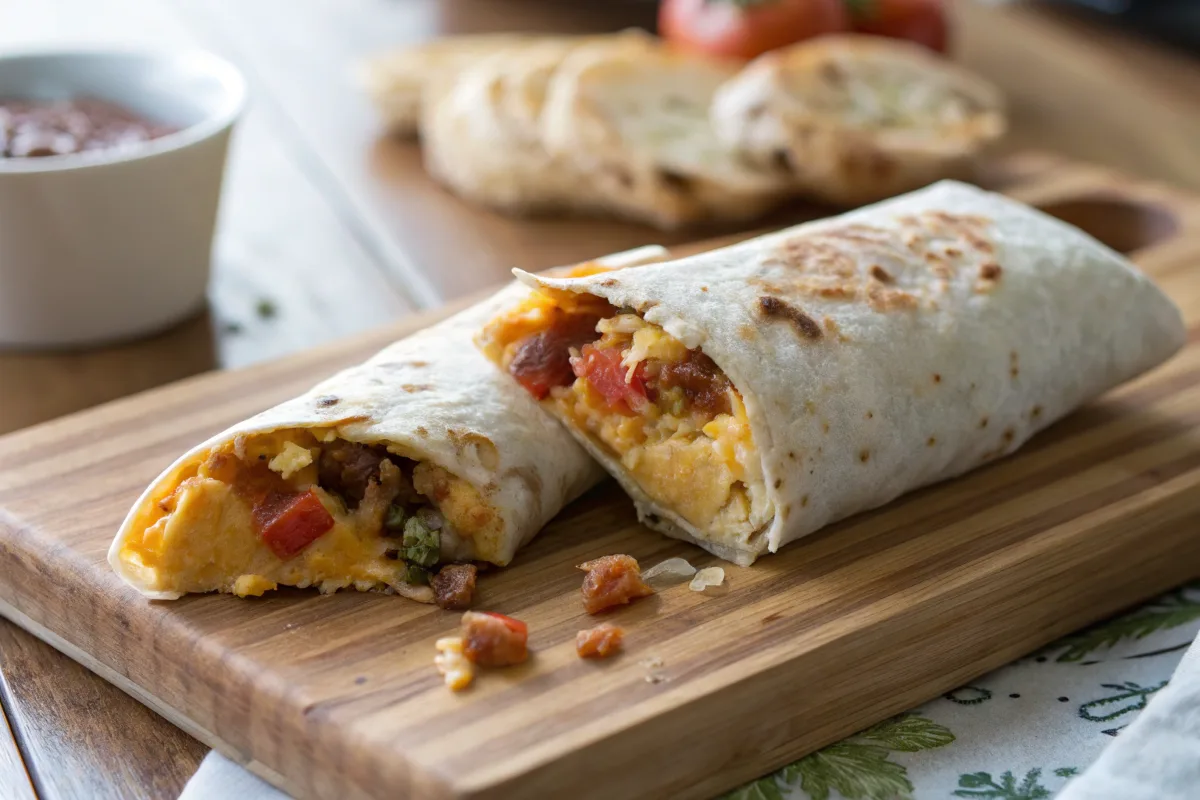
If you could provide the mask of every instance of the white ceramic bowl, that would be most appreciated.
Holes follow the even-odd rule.
[[[199,310],[205,301],[214,231],[230,133],[245,103],[245,82],[236,69],[223,60],[203,52],[170,53],[78,51],[72,52],[31,52],[0,56],[0,100],[60,100],[87,97],[112,102],[152,121],[176,127],[178,131],[131,148],[36,158],[0,158],[0,347],[62,347],[105,343],[159,331]]]

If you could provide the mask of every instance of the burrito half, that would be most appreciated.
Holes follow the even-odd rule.
[[[959,183],[945,182],[900,198],[723,249],[622,274],[558,280],[518,273],[539,291],[492,321],[479,336],[480,347],[560,419],[635,499],[643,523],[743,565],[839,518],[886,503],[908,490],[957,475],[1012,452],[1034,434],[1085,401],[1165,360],[1184,344],[1181,314],[1154,284],[1122,257],[1071,226],[1009,199]],[[554,352],[569,351],[568,369],[545,370]],[[587,340],[571,332],[591,326]]]
[[[488,300],[386,349],[367,362],[332,377],[305,394],[239,424],[196,447],[168,468],[135,503],[111,546],[108,559],[118,575],[152,599],[176,599],[185,593],[217,591],[254,596],[281,586],[392,591],[425,603],[436,600],[429,581],[447,563],[481,561],[503,566],[566,504],[596,482],[603,473],[571,437],[526,394],[475,349],[471,338],[481,324],[531,292],[515,283]],[[574,275],[662,259],[666,251],[649,246],[575,268]]]

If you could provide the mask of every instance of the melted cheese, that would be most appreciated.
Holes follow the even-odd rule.
[[[222,591],[241,596],[257,596],[281,586],[318,587],[323,593],[351,587],[360,590],[395,590],[414,599],[433,602],[430,588],[405,584],[406,564],[385,555],[396,543],[380,535],[386,506],[370,500],[370,494],[353,510],[348,510],[341,499],[316,486],[319,441],[326,441],[322,431],[288,430],[238,438],[222,460],[209,459],[192,467],[169,495],[163,496],[124,542],[120,557],[153,591],[196,592]],[[239,457],[242,462],[266,463],[298,492],[312,488],[334,521],[333,527],[290,559],[279,559],[257,534],[250,500],[238,494],[230,483]],[[445,470],[422,462],[414,468],[414,483],[454,527],[455,557],[487,559],[503,545],[503,519],[471,485]]]
[[[678,415],[649,403],[636,417],[614,412],[585,379],[577,379],[569,388],[554,390],[554,402],[561,413],[612,451],[649,496],[704,531],[719,528],[734,534],[734,529],[761,527],[773,513],[763,477],[761,461],[742,399],[735,389],[729,389],[731,413],[708,414],[702,410],[684,409]],[[635,315],[624,314],[601,322],[597,329],[603,333],[597,347],[625,347],[622,363],[631,373],[640,361],[680,362],[689,356],[687,347],[663,330]]]

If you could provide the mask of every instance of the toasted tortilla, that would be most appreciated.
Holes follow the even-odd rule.
[[[595,295],[642,317],[713,360],[743,397],[772,513],[761,527],[736,533],[717,524],[702,527],[687,521],[680,509],[655,500],[603,443],[567,420],[572,432],[635,499],[643,523],[743,565],[844,517],[887,503],[907,491],[969,471],[1013,452],[1037,432],[1099,394],[1171,357],[1186,341],[1180,310],[1125,258],[1073,227],[1010,199],[949,180],[917,192],[837,217],[795,227],[734,246],[621,274],[561,280],[516,272],[529,286]]]
[[[176,599],[188,591],[233,591],[239,594],[260,594],[264,585],[315,585],[326,591],[347,587],[389,590],[431,602],[429,587],[409,585],[400,572],[391,577],[381,547],[370,565],[349,562],[320,539],[292,559],[294,570],[260,545],[245,510],[234,513],[197,513],[196,519],[213,530],[147,532],[164,518],[174,494],[213,454],[242,448],[247,438],[282,431],[301,431],[358,444],[382,446],[399,457],[435,465],[472,487],[483,512],[499,520],[487,538],[464,540],[453,559],[505,565],[561,508],[595,483],[603,473],[569,435],[526,393],[487,361],[471,344],[478,326],[530,291],[514,283],[487,300],[439,324],[393,344],[368,361],[325,380],[306,393],[236,425],[192,449],[164,471],[135,502],[110,547],[109,562],[119,576],[152,600]],[[662,259],[666,252],[660,247],[646,247],[593,262],[606,270]],[[207,583],[181,582],[159,565],[167,561],[212,569]],[[151,549],[165,557],[152,563],[141,554]],[[337,563],[354,568],[351,575],[337,572]],[[247,554],[230,561],[227,547]],[[170,552],[182,546],[190,552]]]

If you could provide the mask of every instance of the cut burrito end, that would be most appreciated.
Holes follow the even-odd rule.
[[[1037,432],[1090,399],[1162,362],[1182,346],[1186,334],[1178,308],[1133,265],[1085,234],[1018,202],[962,184],[946,182],[885,203],[690,257],[610,276],[562,279],[518,274],[539,292],[497,317],[481,333],[484,352],[545,405],[627,490],[647,525],[743,565],[841,519],[1011,454]]]
[[[606,465],[620,464],[622,470],[612,470],[630,493],[642,500],[650,511],[641,510],[644,523],[674,535],[700,542],[699,531],[704,531],[703,546],[731,560],[746,564],[766,548],[765,532],[774,518],[774,503],[741,394],[717,364],[697,347],[690,347],[631,308],[618,308],[597,295],[542,288],[520,305],[492,321],[481,334],[480,343],[485,353],[567,424],[589,451]]]
[[[503,519],[471,484],[435,464],[407,457],[394,446],[347,441],[333,427],[282,430],[244,434],[183,461],[173,480],[159,483],[131,516],[109,555],[117,571],[152,597],[173,598],[185,593],[218,591],[244,596],[260,595],[279,586],[316,587],[325,593],[344,588],[391,591],[425,603],[437,600],[430,579],[449,562],[476,560],[505,564]]]

